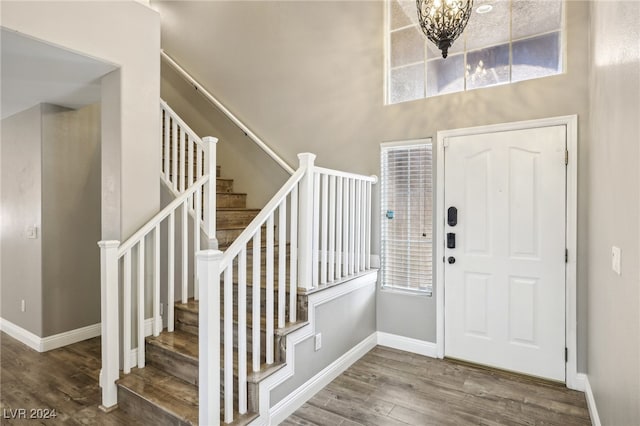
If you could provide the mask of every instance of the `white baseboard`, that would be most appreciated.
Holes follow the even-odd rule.
[[[16,325],[5,319],[0,318],[0,329],[4,332],[26,345],[39,352],[44,352],[55,349],[95,337],[100,336],[101,332],[100,323],[95,324],[42,338],[28,331],[21,327]]]
[[[14,324],[6,319],[0,318],[0,330],[5,333],[33,349],[41,352],[40,348],[41,338],[34,334],[21,327]]]
[[[382,332],[377,332],[377,341],[378,345],[394,348],[400,350],[430,357],[437,358],[437,348],[436,343],[429,342],[393,334]]]
[[[582,373],[577,373],[573,381],[572,386],[567,385],[568,388],[579,391],[584,392],[586,391],[586,382],[587,378],[586,374]]]
[[[589,412],[591,420],[593,426],[601,426],[601,422],[599,416],[593,392],[588,379],[588,376],[583,374],[578,374],[578,376],[584,376],[585,394],[587,402]]]
[[[145,337],[149,336],[153,334],[153,328],[154,322],[153,318],[147,318],[149,319],[145,319]],[[138,361],[138,356],[137,347],[130,350],[129,358],[130,360],[130,365],[132,366],[136,366]],[[162,324],[162,320],[160,318],[160,324]]]
[[[377,336],[375,332],[319,373],[310,379],[284,400],[271,407],[270,403],[271,391],[294,375],[296,366],[295,353],[296,346],[303,341],[314,336],[316,324],[315,316],[317,308],[321,305],[355,291],[365,288],[375,291],[375,287],[377,280],[377,271],[372,271],[349,281],[309,295],[308,304],[308,324],[286,336],[286,345],[285,366],[277,372],[259,383],[259,409],[260,415],[251,425],[270,425],[278,423],[271,417],[275,415],[281,421],[294,411],[323,386],[318,385],[323,374],[339,374],[356,360],[367,352],[363,349],[371,345],[367,351],[376,345]],[[326,382],[332,380],[335,376]]]
[[[278,424],[283,421],[292,414],[308,400],[321,390],[359,359],[376,346],[377,342],[377,333],[375,332],[350,350],[284,398],[271,408],[270,413],[271,424]]]

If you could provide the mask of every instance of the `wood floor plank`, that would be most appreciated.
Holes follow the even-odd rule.
[[[440,360],[378,346],[362,357],[309,401],[306,405],[314,405],[318,411],[313,421],[322,425],[337,424],[321,413],[332,413],[357,424],[374,425],[436,425],[440,426],[479,425],[489,426],[504,425],[514,426],[555,425],[590,425],[590,420],[584,394],[570,390],[562,385],[507,372],[490,369],[450,360]]]

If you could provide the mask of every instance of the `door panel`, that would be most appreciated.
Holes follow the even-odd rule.
[[[478,363],[561,381],[565,378],[564,352],[565,340],[565,165],[566,133],[565,126],[550,127],[447,138],[445,152],[445,209],[454,206],[458,209],[458,224],[454,227],[445,224],[445,233],[456,233],[456,247],[445,251],[446,258],[455,257],[455,263],[445,263],[445,355]]]

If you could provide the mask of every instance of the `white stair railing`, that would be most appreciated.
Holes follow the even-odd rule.
[[[308,291],[349,279],[370,268],[371,208],[372,186],[378,178],[342,172],[314,166],[315,154],[304,153],[298,155],[300,164],[298,169],[258,215],[224,253],[212,250],[200,252],[197,257],[203,297],[199,305],[200,319],[200,381],[199,412],[201,424],[219,424],[220,357],[222,353],[224,390],[223,399],[224,422],[229,423],[234,420],[234,407],[241,415],[247,412],[247,356],[250,355],[252,372],[258,372],[263,364],[274,364],[275,354],[274,339],[275,331],[297,321],[297,295],[299,290]],[[238,380],[236,385],[233,380],[234,348],[234,331],[237,331]],[[247,318],[247,292],[251,291],[251,322]],[[222,350],[209,342],[220,342],[220,323],[223,328]],[[234,386],[238,386],[238,406],[234,406]],[[265,309],[265,325],[261,324],[261,301]],[[264,357],[261,350],[261,334],[265,335]],[[237,320],[234,324],[234,305],[238,307]],[[220,291],[223,295],[222,315],[220,312]],[[251,333],[251,344],[247,341],[249,329]]]
[[[175,196],[178,196],[204,175],[216,176],[216,144],[219,139],[212,137],[200,138],[169,106],[165,101],[161,101],[160,106],[162,129],[162,151],[161,176],[168,188],[172,190]],[[215,178],[211,184],[206,185],[203,191],[204,210],[216,211],[216,185]],[[210,246],[217,247],[216,232],[216,223],[204,216],[201,226],[211,241]],[[193,203],[190,211],[195,212]]]
[[[122,369],[125,375],[131,371],[133,358],[139,369],[145,365],[145,322],[149,313],[152,321],[152,335],[158,336],[163,327],[160,311],[160,273],[167,275],[167,331],[174,331],[174,303],[176,287],[176,265],[180,265],[181,274],[177,280],[181,290],[181,301],[186,304],[191,293],[197,301],[199,297],[199,280],[197,274],[193,274],[192,285],[189,278],[190,260],[188,255],[191,247],[194,254],[201,250],[201,227],[209,238],[208,247],[217,248],[216,230],[216,138],[211,137],[199,138],[165,102],[161,100],[162,142],[163,158],[161,166],[161,177],[177,197],[121,245],[119,241],[102,241],[98,243],[101,249],[101,316],[102,338],[102,367],[100,381],[102,389],[102,406],[106,409],[117,405],[117,391],[115,383],[119,376],[121,351],[122,347]],[[145,284],[149,279],[153,284],[151,298],[145,295]],[[181,256],[176,257],[176,234],[178,230],[180,238],[179,244]],[[165,244],[167,256],[165,263],[161,259],[161,244]],[[145,312],[145,305],[150,299],[152,308],[150,313]],[[122,299],[122,327],[120,327],[120,295]],[[135,356],[132,356],[132,335],[135,340]],[[160,234],[166,222],[166,240]],[[181,221],[176,229],[176,216],[179,211]],[[193,227],[189,227],[190,216],[193,221]],[[122,294],[118,293],[122,282]],[[166,264],[164,271],[161,262]]]

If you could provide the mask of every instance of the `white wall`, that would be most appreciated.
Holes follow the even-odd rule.
[[[119,70],[111,73],[102,80],[102,148],[102,207],[110,214],[102,214],[102,239],[123,239],[130,235],[158,211],[160,201],[157,186],[160,164],[159,90],[160,82],[160,26],[158,14],[142,4],[131,0],[114,2],[28,2],[10,1],[1,3],[1,25],[47,42],[120,66]]]
[[[379,174],[379,146],[380,142],[433,137],[440,130],[574,114],[579,115],[579,135],[578,300],[578,364],[580,372],[586,370],[586,260],[587,192],[588,54],[589,2],[567,1],[567,73],[557,76],[388,106],[384,106],[384,66],[383,1],[363,1],[177,2],[152,1],[152,5],[160,11],[163,23],[163,48],[291,164],[297,164],[296,153],[308,151],[316,153],[318,165],[366,174]],[[378,330],[428,341],[435,341],[435,297],[408,300],[407,296],[378,292]],[[214,123],[216,116],[184,110],[187,123],[209,116]],[[379,220],[375,214],[373,254],[379,252]],[[379,211],[377,193],[373,212]],[[167,86],[175,77],[163,77]]]
[[[591,9],[592,66],[590,84],[590,102],[591,110],[589,171],[588,178],[589,193],[588,260],[589,292],[588,317],[588,375],[602,425],[640,425],[640,160],[640,3],[633,1],[620,2],[592,2]],[[611,251],[613,245],[621,249],[621,275],[614,273],[611,268]]]

